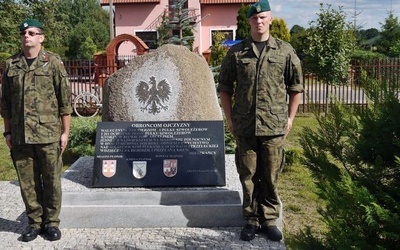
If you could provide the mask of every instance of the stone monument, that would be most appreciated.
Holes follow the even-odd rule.
[[[190,51],[185,46],[171,45],[163,45],[154,52],[137,57],[129,64],[108,78],[104,91],[103,102],[103,121],[208,121],[213,120],[222,122],[222,115],[215,89],[215,85],[212,73],[207,63],[203,57]]]
[[[103,122],[98,124],[97,130],[95,163],[93,175],[93,187],[100,187],[133,186],[137,187],[150,186],[220,186],[225,185],[224,142],[224,130],[221,109],[219,105],[212,73],[205,59],[201,56],[188,50],[186,47],[177,45],[163,45],[154,52],[137,57],[127,65],[110,76],[107,80],[103,90],[103,109],[102,118]]]
[[[225,159],[223,122],[212,74],[204,58],[181,46],[165,45],[151,53],[137,57],[127,66],[110,76],[103,90],[103,121],[98,124],[96,143],[96,154],[94,158],[80,159],[67,172],[67,183],[78,187],[63,192],[63,205],[61,218],[63,227],[96,227],[100,228],[115,227],[230,227],[243,225],[241,194],[241,185],[235,173],[234,156],[230,155]],[[76,178],[87,180],[93,185],[76,183]],[[126,186],[126,188],[106,188]],[[227,165],[225,176],[225,161]]]

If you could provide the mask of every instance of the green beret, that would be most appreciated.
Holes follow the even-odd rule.
[[[247,13],[247,18],[251,17],[254,13],[259,13],[271,10],[270,5],[268,1],[269,0],[260,0],[260,1],[251,5]]]
[[[28,19],[24,21],[23,21],[19,27],[20,31],[22,31],[30,27],[34,27],[39,28],[43,30],[43,26],[42,23],[36,20],[32,19]]]

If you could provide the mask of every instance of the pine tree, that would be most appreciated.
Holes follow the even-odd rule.
[[[274,18],[272,22],[272,24],[270,28],[270,32],[272,36],[280,39],[287,42],[290,42],[291,36],[285,20],[280,18]]]
[[[175,0],[173,4],[169,8],[170,10],[164,16],[161,25],[157,29],[159,35],[159,39],[157,44],[160,46],[164,44],[174,44],[183,45],[187,47],[191,50],[193,49],[194,37],[193,30],[200,21],[195,21],[199,15],[195,16],[191,16],[192,10],[183,7],[188,0]]]
[[[242,4],[242,5],[238,12],[237,21],[236,40],[242,40],[250,36],[250,25],[248,21],[247,14],[248,11],[250,7],[250,5],[248,5]]]
[[[328,228],[326,249],[340,249],[344,247],[351,249],[389,249],[396,249],[400,241],[400,208],[398,204],[400,197],[400,152],[400,105],[396,90],[390,84],[369,79],[363,77],[363,84],[366,93],[370,100],[367,110],[351,109],[336,101],[328,114],[315,114],[319,123],[319,127],[315,129],[305,128],[301,140],[305,158],[305,163],[312,172],[319,189],[318,195],[326,202],[326,208],[320,211]]]

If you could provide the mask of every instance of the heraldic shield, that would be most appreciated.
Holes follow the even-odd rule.
[[[132,173],[135,178],[140,179],[144,178],[146,176],[147,172],[147,162],[145,161],[133,161],[132,164]]]
[[[116,160],[103,160],[102,163],[102,172],[104,176],[110,178],[114,176],[116,172]]]
[[[164,159],[163,164],[163,169],[164,175],[168,177],[172,177],[176,175],[178,170],[177,166],[178,162],[178,160],[176,159]]]

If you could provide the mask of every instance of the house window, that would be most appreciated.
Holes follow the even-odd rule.
[[[177,0],[169,0],[169,6],[170,10],[173,9],[173,5],[175,5],[180,2]],[[188,7],[188,1],[186,1],[183,6],[182,9],[187,9]]]
[[[135,34],[137,36],[146,43],[146,44],[149,48],[150,49],[156,49],[157,47],[157,31],[136,31]]]
[[[215,33],[226,33],[224,34],[225,36],[225,40],[224,38],[225,42],[227,40],[234,40],[234,30],[211,30],[211,44],[214,45],[214,40],[213,38]]]

